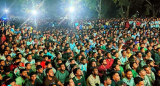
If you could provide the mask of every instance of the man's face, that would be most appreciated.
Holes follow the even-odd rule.
[[[127,78],[129,79],[133,78],[131,77],[133,76],[131,71],[128,71],[126,75]]]
[[[94,75],[98,75],[98,69],[94,69],[93,73]]]
[[[103,65],[107,65],[107,64],[106,60],[103,60]]]
[[[27,71],[23,71],[21,75],[23,76],[27,76]]]
[[[61,70],[64,71],[65,71],[65,65],[63,65],[65,64],[61,65]]]
[[[28,64],[26,67],[26,69],[30,70],[31,68],[31,64]]]
[[[115,73],[113,76],[113,80],[115,81],[119,81],[120,79],[120,77],[118,73]]]
[[[135,69],[138,67],[137,63],[134,63],[133,66],[134,70]]]
[[[104,81],[105,84],[110,85],[111,85],[112,81],[110,78],[106,78],[108,79]]]
[[[5,65],[5,61],[1,61],[0,65],[4,66]]]
[[[47,74],[49,77],[53,77],[54,75],[54,73],[52,69],[51,68]]]
[[[41,68],[39,69],[38,70],[39,73],[43,73],[43,68]]]
[[[116,65],[115,69],[116,71],[120,71],[120,66],[118,65]]]
[[[139,75],[141,76],[145,76],[146,75],[146,71],[142,70],[141,70]]]
[[[149,74],[151,73],[151,71],[149,67],[148,67],[146,68],[145,69],[146,73]]]
[[[35,74],[31,76],[31,80],[34,81],[36,80],[36,74]]]
[[[75,75],[80,76],[82,75],[82,71],[79,69],[78,69]]]
[[[27,59],[30,60],[32,60],[32,56],[30,54]]]
[[[73,80],[71,78],[69,81],[69,86],[75,86],[75,84]]]
[[[97,62],[92,62],[92,65],[90,66],[95,67],[97,66],[96,63]]]
[[[52,67],[51,63],[47,65],[47,68],[52,68]]]

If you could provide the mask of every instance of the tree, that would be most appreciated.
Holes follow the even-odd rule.
[[[98,14],[98,18],[100,18],[101,20],[102,16],[102,0],[84,0],[85,5],[89,7],[89,9],[96,11]]]
[[[145,0],[146,4],[145,5],[146,9],[146,13],[149,14],[153,13],[152,14],[153,17],[159,16],[156,14],[160,13],[160,8],[159,4],[160,4],[159,0]],[[150,13],[150,11],[151,11],[151,12]]]
[[[120,17],[129,17],[130,9],[131,3],[135,0],[113,0],[114,3],[119,7],[121,7],[119,9],[119,13]]]

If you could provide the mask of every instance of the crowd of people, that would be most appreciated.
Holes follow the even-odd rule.
[[[54,26],[44,30],[32,27],[32,25],[26,24],[22,24],[21,28],[17,28],[16,24],[4,25],[2,21],[0,21],[0,85],[3,86],[160,86],[160,22],[160,18],[137,18],[133,19],[123,18],[121,19],[114,19],[80,20],[75,22],[74,27],[70,28],[65,28],[65,24],[63,27],[56,27]],[[43,23],[40,24],[43,25]]]

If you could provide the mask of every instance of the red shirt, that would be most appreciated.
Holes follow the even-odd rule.
[[[102,65],[101,65],[98,67],[99,75],[101,78],[103,75],[107,70],[108,69],[109,69],[107,65],[106,66]]]
[[[110,58],[112,59],[106,59],[107,64],[107,68],[110,69],[111,68],[114,61],[114,59]]]

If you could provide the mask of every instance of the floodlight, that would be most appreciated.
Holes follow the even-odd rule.
[[[35,10],[33,10],[32,13],[33,15],[37,15],[37,11]]]
[[[70,7],[69,10],[72,14],[73,13],[75,9],[73,8],[75,7]]]
[[[4,12],[7,13],[10,11],[7,9],[5,9]]]

